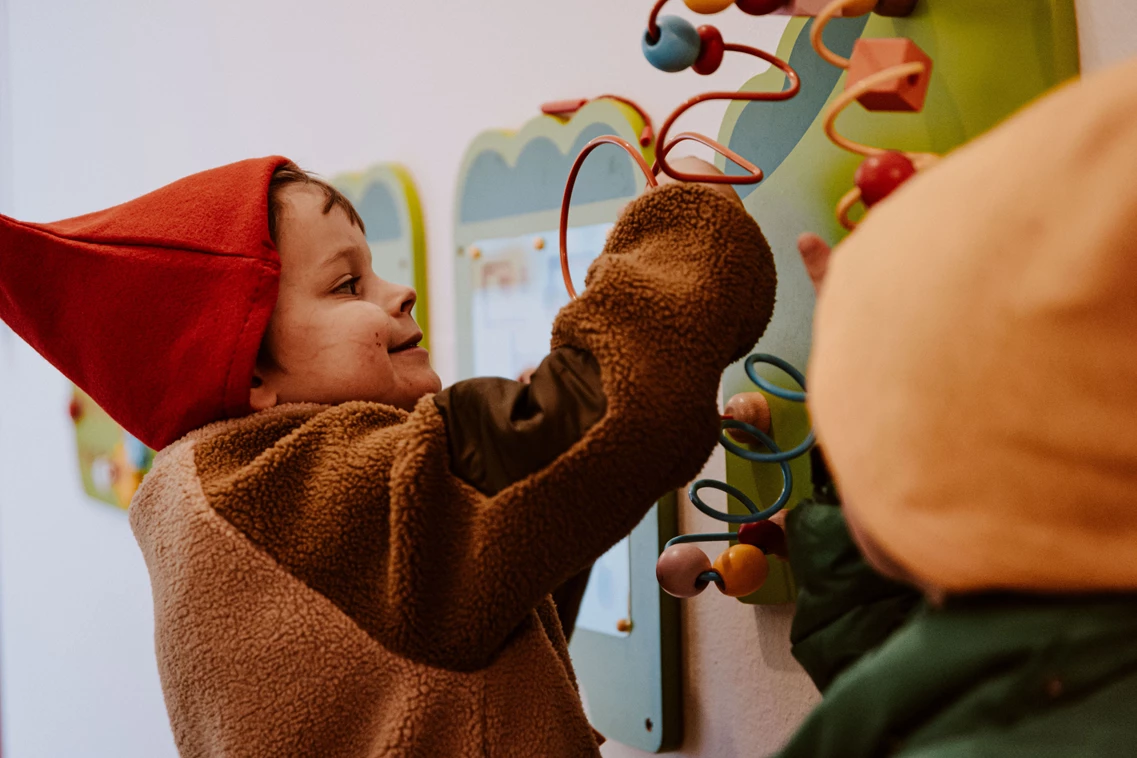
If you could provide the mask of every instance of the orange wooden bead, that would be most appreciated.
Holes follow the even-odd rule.
[[[720,12],[731,6],[735,0],[684,0],[687,7],[694,12],[702,14],[715,14]]]
[[[728,418],[748,424],[767,434],[771,432],[772,420],[771,412],[767,398],[761,392],[744,392],[733,396],[728,402],[724,410],[724,418]],[[727,433],[736,441],[745,444],[754,444],[759,441],[740,430],[728,429]]]
[[[924,64],[926,70],[921,74],[892,80],[871,89],[860,97],[859,102],[869,111],[919,112],[923,109],[930,82],[933,60],[908,38],[871,38],[856,40],[850,62],[845,86],[847,90],[860,81],[887,68],[901,64],[919,62]]]
[[[713,567],[723,579],[718,584],[719,590],[730,597],[741,597],[756,591],[765,583],[769,570],[768,561],[764,553],[758,548],[750,545],[738,544],[723,552],[714,562]]]

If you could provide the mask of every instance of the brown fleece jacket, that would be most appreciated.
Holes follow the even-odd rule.
[[[574,348],[595,357],[606,402],[604,413],[558,458],[489,495],[452,471],[455,387],[445,404],[425,397],[411,414],[375,403],[288,406],[206,427],[163,450],[131,506],[131,522],[152,576],[159,667],[176,741],[183,756],[574,756],[598,754],[597,743],[583,713],[563,633],[549,594],[630,531],[657,498],[694,477],[715,445],[719,427],[716,394],[721,371],[756,343],[772,313],[775,284],[772,256],[757,226],[740,206],[702,187],[667,186],[634,202],[622,217],[588,275],[586,292],[557,316],[552,348]]]

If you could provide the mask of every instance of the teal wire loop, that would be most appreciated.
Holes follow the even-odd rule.
[[[794,402],[806,402],[806,381],[804,375],[788,362],[771,354],[757,353],[746,358],[744,369],[749,379],[762,390],[777,397]],[[801,391],[786,390],[773,384],[757,374],[755,367],[758,363],[764,363],[776,366],[787,374],[801,387]]]
[[[771,437],[753,426],[733,419],[723,421],[720,443],[732,453],[745,460],[757,463],[777,463],[781,469],[783,477],[783,488],[776,502],[763,510],[741,490],[724,482],[709,479],[699,480],[690,485],[688,492],[691,502],[703,513],[719,521],[739,525],[766,520],[783,509],[792,494],[793,480],[789,462],[807,453],[815,445],[815,435],[811,429],[803,441],[789,450],[782,451]],[[806,402],[806,381],[804,375],[791,364],[771,354],[757,353],[746,358],[744,369],[750,380],[762,390],[777,397],[794,402]],[[747,510],[746,514],[733,514],[715,509],[703,501],[699,493],[705,489],[715,489],[735,498]],[[773,365],[789,375],[800,387],[800,391],[787,390],[777,386],[757,374],[756,367],[760,363]],[[669,540],[665,547],[686,543],[735,540],[737,536],[735,532],[680,535]],[[743,431],[757,441],[770,452],[753,451],[735,442],[726,435],[727,430]],[[716,571],[708,571],[699,577],[700,582],[720,581]]]
[[[805,454],[813,447],[815,440],[812,430],[800,444],[787,451],[781,451],[774,443],[770,437],[753,426],[737,420],[730,419],[723,422],[723,432],[720,436],[720,444],[735,455],[746,460],[757,463],[784,463]],[[769,453],[763,453],[750,450],[733,441],[725,434],[725,430],[732,429],[740,430],[759,440],[763,445],[773,452]]]
[[[720,583],[722,579],[721,575],[714,569],[701,573],[697,579],[697,585],[704,585],[712,583]]]

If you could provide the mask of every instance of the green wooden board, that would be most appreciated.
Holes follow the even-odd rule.
[[[911,17],[894,19],[877,16],[835,20],[826,31],[826,42],[832,50],[846,56],[858,37],[909,37],[934,59],[932,82],[924,110],[917,114],[870,113],[854,104],[837,121],[840,132],[853,140],[896,149],[945,153],[984,132],[1051,87],[1078,73],[1077,28],[1072,0],[1018,0],[1009,3],[984,0],[922,0]],[[763,168],[768,177],[755,188],[743,192],[745,205],[760,224],[775,253],[779,276],[775,317],[756,350],[773,353],[804,370],[810,350],[814,293],[796,251],[797,235],[814,230],[835,245],[846,234],[834,218],[834,205],[850,187],[859,158],[832,145],[824,134],[821,116],[825,106],[844,89],[844,73],[822,62],[808,42],[812,18],[794,18],[789,24],[777,53],[797,68],[803,79],[802,95],[785,103],[733,104],[724,119],[718,139]],[[727,480],[764,504],[772,501],[781,489],[781,474],[776,466],[752,464],[727,454]],[[809,424],[803,407],[770,396],[775,441],[784,448],[801,440]],[[749,603],[782,603],[794,600],[795,591],[788,564],[772,560],[770,578],[764,588],[742,600]],[[738,364],[726,371],[723,397],[755,389]],[[784,76],[773,68],[745,84],[744,91],[775,91],[783,88]],[[792,465],[796,485],[790,507],[809,493],[809,462],[801,458]],[[760,375],[783,387],[794,388],[788,379],[774,368],[762,367]]]

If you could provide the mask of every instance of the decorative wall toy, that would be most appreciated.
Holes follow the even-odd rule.
[[[351,200],[363,220],[376,274],[385,280],[416,288],[418,296],[413,314],[424,335],[422,346],[429,348],[429,301],[425,233],[421,207],[413,179],[404,167],[395,163],[380,163],[364,171],[337,175],[332,183]]]
[[[688,100],[665,121],[658,134],[657,162],[650,168],[628,141],[604,135],[585,145],[571,171],[561,208],[561,249],[565,289],[574,297],[567,234],[574,181],[591,149],[615,143],[634,157],[650,186],[659,170],[679,180],[735,184],[770,240],[779,266],[778,308],[756,354],[727,371],[724,385],[727,401],[722,442],[727,449],[728,482],[704,480],[690,486],[692,504],[711,517],[740,527],[735,531],[673,538],[656,565],[661,586],[678,597],[691,597],[713,582],[726,594],[759,603],[792,602],[795,592],[782,532],[769,518],[808,494],[810,470],[807,452],[814,442],[804,407],[804,378],[795,367],[807,364],[813,303],[813,290],[796,255],[796,236],[808,230],[836,237],[833,221],[817,219],[817,209],[831,201],[844,228],[853,228],[848,212],[858,201],[870,208],[946,151],[981,133],[1038,94],[1078,72],[1073,0],[1038,0],[993,6],[980,0],[832,0],[683,0],[690,10],[707,15],[735,7],[753,16],[774,13],[802,16],[791,21],[777,55],[724,41],[715,26],[695,27],[679,17],[658,15],[668,0],[655,1],[641,46],[647,60],[667,73],[692,68],[701,75],[715,73],[725,52],[746,52],[773,64],[738,93],[709,93]],[[875,148],[853,140],[874,136],[884,127],[848,116],[846,133],[836,132],[836,118],[854,101],[869,111],[908,112],[907,130],[897,128],[894,137],[917,143],[905,151]],[[677,117],[700,102],[719,99],[732,101],[717,141],[687,132],[668,141],[668,134]],[[672,170],[666,159],[675,143],[696,139],[716,150],[727,177],[690,175]],[[855,173],[855,189],[833,198],[844,163],[834,154],[834,145],[866,159]],[[714,563],[690,542],[735,541]],[[727,494],[729,513],[710,507],[700,495],[710,488]]]
[[[796,251],[796,238],[804,231],[816,232],[835,244],[846,231],[833,209],[850,200],[852,183],[868,203],[883,202],[889,191],[939,156],[985,131],[1045,91],[1078,73],[1078,49],[1073,0],[1027,0],[997,4],[984,0],[923,0],[905,5],[883,1],[870,9],[868,2],[823,3],[815,17],[791,18],[777,51],[801,76],[801,93],[787,103],[747,102],[730,105],[718,136],[719,141],[766,172],[762,184],[737,186],[746,206],[760,224],[774,251],[779,277],[775,315],[757,349],[803,369],[808,363],[815,294]],[[769,437],[784,449],[807,437],[810,423],[803,404],[773,393],[756,378],[787,392],[797,391],[795,379],[775,365],[739,362],[724,374],[724,400],[743,393],[759,393],[769,402]],[[732,454],[726,455],[727,483],[755,503],[776,503],[785,487],[781,467]],[[739,540],[763,541],[770,572],[761,590],[740,599],[749,603],[792,602],[796,590],[776,532],[768,527],[759,539],[748,526],[738,530]],[[808,455],[787,462],[794,486],[785,507],[792,508],[812,490]],[[773,69],[748,81],[743,90],[779,92],[787,85],[783,72]],[[834,65],[819,55],[810,38],[817,38],[835,57],[857,61],[857,47],[870,53],[857,71]],[[887,107],[906,107],[905,111],[874,111],[850,105],[866,100],[875,108],[873,94],[884,94]],[[917,92],[892,89],[900,74],[918,76],[910,84]],[[899,59],[924,67],[924,78],[915,67],[883,73]],[[728,498],[731,514],[750,514],[744,500]],[[720,159],[724,171],[744,176],[746,172]],[[838,138],[837,144],[827,134],[827,125]],[[866,150],[847,150],[850,145],[864,146]]]
[[[556,245],[563,192],[575,155],[596,137],[615,138],[626,144],[628,151],[600,142],[587,166],[577,167],[577,205],[564,234],[573,252],[564,261],[581,275],[603,247],[608,232],[623,206],[641,192],[646,182],[636,163],[649,163],[655,158],[650,119],[634,102],[620,96],[546,103],[542,114],[514,133],[493,130],[476,137],[464,156],[457,187],[455,229],[456,322],[460,377],[494,375],[517,379],[529,373],[548,353],[552,321],[568,299]],[[676,498],[669,495],[656,504],[627,538],[616,545],[594,565],[569,647],[591,723],[610,739],[650,752],[665,750],[677,743],[680,731],[678,607],[675,600],[662,594],[651,570],[662,546],[675,533]]]
[[[781,102],[793,99],[802,89],[798,73],[782,58],[753,47],[725,42],[720,30],[707,24],[697,29],[679,16],[659,16],[667,0],[657,0],[650,13],[641,46],[647,61],[660,70],[673,73],[692,67],[699,75],[715,74],[727,52],[745,53],[768,62],[785,76],[785,85],[776,90],[737,93],[713,91],[689,99],[670,114],[659,131],[656,164],[650,167],[633,144],[616,135],[600,135],[582,147],[569,173],[561,205],[559,238],[562,274],[566,290],[571,298],[577,297],[571,274],[568,233],[574,187],[590,153],[608,143],[622,148],[634,160],[649,186],[657,186],[656,174],[661,171],[678,180],[713,183],[754,184],[764,179],[763,169],[723,145],[700,134],[685,131],[668,140],[669,131],[681,115],[698,104],[714,100]],[[724,435],[721,442],[736,454],[754,462],[777,463],[785,482],[775,503],[764,510],[742,492],[722,482],[703,480],[694,483],[688,492],[692,501],[702,512],[727,523],[750,525],[765,521],[784,507],[794,487],[788,461],[803,455],[814,444],[811,434],[791,450],[782,451],[760,427],[769,428],[768,404],[752,396],[734,402],[734,413],[762,416],[724,419],[727,432],[764,446],[768,452],[752,451]],[[726,594],[737,597],[752,594],[764,585],[769,572],[767,556],[756,544],[742,544],[728,548],[713,564],[690,542],[736,541],[735,533],[685,535],[671,539],[657,561],[657,579],[664,590],[679,598],[698,594],[711,580]],[[666,162],[671,149],[683,141],[701,142],[738,167],[743,175],[693,174],[677,171]],[[702,489],[716,489],[738,498],[749,511],[744,515],[731,515],[713,508],[700,499]],[[726,10],[732,3],[721,0],[684,0],[697,13],[711,14]],[[748,368],[759,361],[773,363],[790,372],[804,389],[804,379],[790,366],[774,356],[756,355],[747,362]],[[738,7],[749,14],[768,13],[786,3],[764,4],[739,0]],[[802,402],[804,393],[782,395]],[[758,382],[776,392],[778,388]]]
[[[74,386],[69,409],[70,416],[75,425],[78,459],[83,490],[92,498],[123,509],[128,507],[143,478],[152,466],[154,452],[124,430],[87,395]]]

